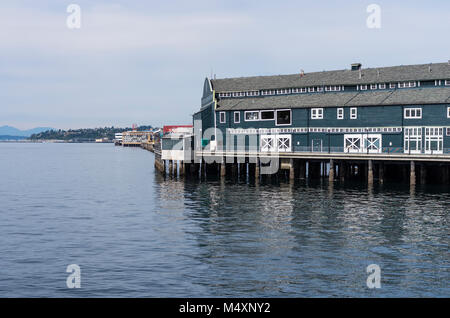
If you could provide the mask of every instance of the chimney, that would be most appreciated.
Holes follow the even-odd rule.
[[[361,70],[362,64],[360,63],[355,63],[351,64],[351,70],[353,71],[357,70]]]

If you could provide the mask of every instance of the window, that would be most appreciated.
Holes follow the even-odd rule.
[[[341,90],[341,86],[325,86],[325,91],[339,91]]]
[[[312,108],[311,111],[311,119],[323,119],[323,108]]]
[[[389,88],[393,89],[396,88],[396,84],[394,83],[390,83],[389,86]]]
[[[278,89],[277,92],[277,94],[290,94],[291,92],[291,90],[289,89]]]
[[[220,112],[219,115],[220,119],[220,123],[226,123],[226,115],[225,117],[226,113],[224,112]]]
[[[409,88],[416,87],[416,82],[400,82],[399,84],[398,82],[398,87],[401,88]]]
[[[405,108],[404,113],[404,118],[407,119],[421,119],[422,117],[422,109],[420,108]]]
[[[236,112],[234,112],[234,123],[240,123],[240,112],[238,111]]]
[[[316,90],[317,88],[317,92],[323,92],[323,87],[317,87]]]
[[[355,107],[351,108],[350,109],[350,119],[357,119],[357,108],[353,108]]]
[[[244,92],[233,92],[232,95],[234,97],[243,97],[247,94]]]
[[[338,108],[337,111],[337,119],[344,119],[344,109],[342,108]]]
[[[450,80],[445,80],[445,84],[446,86],[450,86]]]
[[[246,111],[245,114],[245,121],[255,121],[259,120],[259,112],[257,111]]]
[[[368,86],[366,85],[361,85],[359,86],[360,90],[367,90],[368,88]]]
[[[448,126],[446,129],[446,135],[449,136],[450,136],[450,129]]]
[[[447,118],[450,118],[450,107],[447,107]]]
[[[315,87],[309,87],[308,90],[308,92],[314,92],[315,91]]]
[[[371,84],[370,87],[371,90],[376,90],[377,88],[377,84]]]
[[[262,111],[260,112],[260,116],[261,120],[274,120],[274,111],[272,110],[268,110],[270,111]]]
[[[386,89],[386,84],[379,84],[378,88],[379,86],[379,89]]]
[[[249,91],[248,93],[247,91],[247,96],[259,96],[259,91]]]
[[[269,95],[275,95],[275,90],[263,90],[262,93],[262,95],[266,96]]]
[[[277,126],[282,125],[291,125],[291,110],[277,110],[276,113],[276,124]]]

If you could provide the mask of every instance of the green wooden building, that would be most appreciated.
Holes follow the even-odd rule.
[[[321,153],[354,155],[363,154],[390,156],[450,156],[450,62],[444,63],[373,68],[363,68],[361,64],[352,64],[350,69],[285,75],[248,77],[205,80],[200,110],[193,115],[196,138],[195,148],[197,153],[206,150],[224,154],[238,152],[263,154],[277,152],[284,156],[293,157],[298,154],[308,154]]]

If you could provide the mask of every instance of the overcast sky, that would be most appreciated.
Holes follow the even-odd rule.
[[[183,124],[192,122],[191,114],[199,108],[204,78],[214,72],[218,78],[244,76],[299,73],[302,68],[306,72],[349,68],[351,62],[360,62],[366,67],[443,62],[450,60],[450,1],[266,1],[212,1],[147,1],[119,0],[115,1],[53,0],[1,0],[0,5],[0,125],[12,125],[22,129],[43,126],[66,129],[83,127],[144,125]],[[67,6],[73,2],[81,7],[81,29],[69,29],[66,24]],[[367,28],[367,6],[373,3],[381,6],[381,29]]]

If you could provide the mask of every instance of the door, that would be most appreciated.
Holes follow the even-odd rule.
[[[322,152],[322,145],[323,147],[322,139],[312,139],[312,152]]]
[[[420,154],[422,151],[422,127],[409,127],[404,129],[404,153],[415,154]]]
[[[277,150],[280,152],[291,152],[291,135],[278,135],[276,136],[277,144]]]
[[[260,140],[260,148],[261,152],[291,152],[292,150],[292,144],[291,135],[261,135]]]
[[[382,135],[380,134],[366,134],[368,135],[363,135],[363,141],[364,139],[363,147],[364,145],[363,152],[368,153],[381,153],[382,151]]]
[[[428,154],[442,154],[443,152],[443,128],[441,127],[426,127],[425,130],[425,153]]]
[[[362,136],[361,134],[348,134],[344,135],[344,152],[347,153],[358,153],[363,151]]]
[[[262,152],[270,152],[275,151],[275,135],[261,135],[260,140],[260,148]]]

